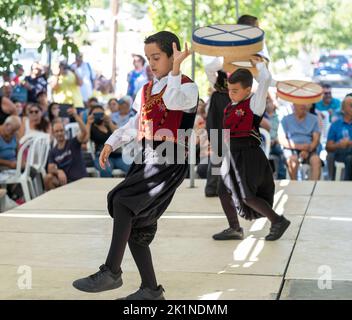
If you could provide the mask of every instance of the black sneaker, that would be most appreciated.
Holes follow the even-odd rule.
[[[218,193],[214,192],[215,193],[205,192],[205,197],[218,197]]]
[[[77,289],[81,291],[93,293],[105,291],[115,289],[121,287],[123,282],[121,277],[122,271],[116,274],[112,273],[110,269],[104,264],[99,267],[99,271],[85,278],[79,279],[73,282],[73,286]]]
[[[279,221],[279,222],[272,224],[270,230],[269,234],[265,237],[265,240],[269,241],[273,241],[279,239],[290,225],[290,221],[288,220],[287,220],[283,215]]]
[[[160,284],[155,291],[148,288],[140,288],[134,293],[122,298],[116,299],[119,300],[165,300],[165,298],[163,294],[164,290],[162,286]]]
[[[227,228],[229,229],[226,229],[221,232],[214,235],[213,234],[213,239],[216,240],[243,240],[244,234],[242,227],[236,230],[232,228]]]

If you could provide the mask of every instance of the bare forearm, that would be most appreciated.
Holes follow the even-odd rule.
[[[79,140],[82,144],[82,142],[86,142],[88,139],[88,132],[86,126],[80,116],[76,115],[75,118],[76,121],[79,125],[80,131]]]
[[[85,127],[87,132],[87,140],[91,139],[90,138],[91,125],[93,125],[89,122],[88,121]]]
[[[11,167],[12,162],[8,160],[0,159],[0,166],[9,167]]]

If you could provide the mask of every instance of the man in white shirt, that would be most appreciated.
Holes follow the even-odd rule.
[[[77,74],[82,80],[83,83],[80,87],[80,89],[84,103],[86,104],[87,103],[89,98],[93,96],[94,83],[96,76],[92,68],[88,62],[84,62],[83,59],[83,53],[78,53],[80,54],[76,55],[76,59],[75,63],[73,63],[71,67]]]

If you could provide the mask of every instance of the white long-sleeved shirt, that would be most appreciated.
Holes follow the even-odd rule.
[[[215,85],[217,78],[217,71],[223,69],[224,58],[222,57],[212,57],[212,59],[208,59],[208,57],[204,59],[203,58],[204,64],[205,72],[209,81],[213,87]],[[271,60],[270,59],[268,51],[265,43],[264,42],[263,50],[257,53],[267,59],[269,61]],[[270,86],[274,87],[276,86],[276,82],[273,78],[270,85]]]
[[[163,96],[163,100],[167,109],[172,110],[180,110],[191,113],[196,112],[196,108],[198,97],[198,87],[194,82],[181,84],[181,74],[172,77],[171,72],[167,75],[159,80],[154,77],[151,95],[160,93],[166,84],[167,86]],[[140,113],[143,88],[141,88],[137,94],[133,104],[133,109],[137,112],[135,116],[131,118],[125,125],[115,130],[105,143],[111,146],[113,150],[115,150],[135,138],[138,133]]]
[[[256,80],[258,83],[258,87],[255,93],[251,96],[250,103],[250,107],[253,113],[258,116],[261,117],[265,111],[266,105],[267,92],[270,85],[272,81],[272,79],[271,75],[266,66],[265,63],[261,62],[256,65],[256,69],[257,68],[259,72],[257,78],[256,76]],[[234,106],[237,103],[233,103]]]

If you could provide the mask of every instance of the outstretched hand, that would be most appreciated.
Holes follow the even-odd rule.
[[[173,50],[174,64],[179,64],[179,65],[191,54],[191,50],[189,49],[187,43],[185,43],[185,50],[183,51],[179,51],[175,42],[173,42]]]
[[[180,66],[183,61],[191,54],[191,50],[188,47],[187,43],[185,43],[185,50],[183,51],[178,50],[175,42],[173,42],[173,69],[172,74],[174,75],[178,75],[180,70]]]
[[[105,144],[100,154],[99,161],[100,167],[105,170],[106,169],[106,165],[110,166],[108,159],[112,151],[112,147],[109,145]]]
[[[261,62],[263,62],[263,58],[260,56],[255,55],[253,56],[249,59],[253,67],[256,67],[257,64]]]

